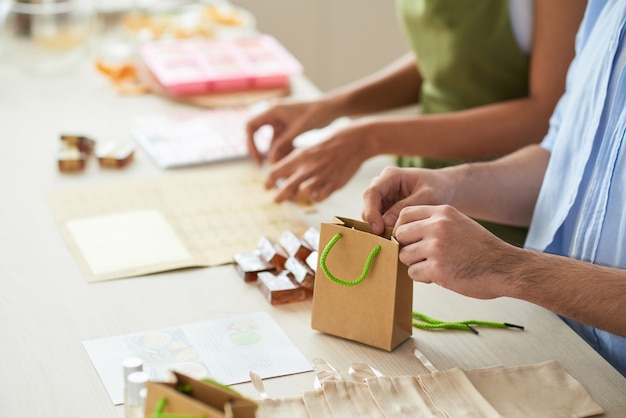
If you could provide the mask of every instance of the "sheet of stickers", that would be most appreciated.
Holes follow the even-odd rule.
[[[272,200],[272,193],[264,189],[261,169],[256,167],[228,166],[219,167],[213,166],[204,170],[187,173],[173,173],[158,179],[114,182],[77,188],[58,189],[48,193],[48,201],[56,221],[89,282],[129,277],[186,267],[211,266],[230,263],[234,254],[255,247],[260,236],[278,236],[286,230],[302,233],[308,228],[291,204],[275,204]]]

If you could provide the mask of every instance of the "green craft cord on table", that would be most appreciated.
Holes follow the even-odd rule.
[[[475,334],[479,333],[474,327],[479,326],[495,328],[505,328],[503,329],[513,328],[523,330],[523,326],[503,322],[499,322],[479,320],[469,320],[453,322],[447,322],[438,320],[414,311],[412,314],[413,319],[412,323],[413,327],[426,330],[456,329],[469,331]],[[416,319],[420,320],[421,322],[414,320]]]

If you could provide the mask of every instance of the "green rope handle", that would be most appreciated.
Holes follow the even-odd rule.
[[[451,322],[440,321],[417,312],[412,312],[412,317],[420,320],[424,322],[412,321],[413,327],[426,330],[451,329],[457,329],[470,331],[478,335],[478,331],[473,326],[480,326],[496,328],[514,328],[522,330],[525,327],[504,322],[499,322],[479,320],[470,320]]]
[[[338,232],[328,243],[325,247],[320,258],[320,264],[325,274],[331,281],[344,286],[355,286],[362,282],[369,272],[374,258],[380,252],[382,247],[379,245],[372,250],[368,256],[361,274],[356,280],[350,281],[345,281],[336,277],[330,273],[326,265],[326,259],[330,251],[336,243],[343,235]]]

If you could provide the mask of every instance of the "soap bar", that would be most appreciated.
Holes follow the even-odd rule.
[[[290,273],[285,270],[276,274],[269,272],[262,272],[258,273],[257,286],[269,302],[273,305],[277,305],[305,300],[307,297],[307,290],[303,287],[297,284],[290,278]]]
[[[294,257],[299,260],[303,261],[314,250],[298,236],[293,232],[288,230],[283,232],[279,239],[279,243],[285,250],[290,257]]]
[[[60,172],[79,172],[85,170],[87,159],[87,154],[81,151],[76,147],[62,143],[57,153],[58,167]]]
[[[314,251],[306,258],[305,263],[313,272],[317,272],[318,260],[318,251]]]
[[[94,152],[96,141],[85,136],[65,134],[61,134],[60,138],[63,143],[68,146],[78,148],[79,151],[86,154],[88,156],[92,155]]]
[[[291,257],[286,260],[285,266],[288,271],[292,273],[292,276],[298,284],[312,291],[314,287],[315,273],[305,264],[301,261],[294,257]]]
[[[135,148],[132,143],[122,143],[111,141],[97,147],[96,152],[96,156],[98,160],[101,168],[112,168],[117,169],[125,167],[133,161]]]
[[[307,243],[309,247],[315,250],[319,250],[319,243],[320,235],[319,230],[313,227],[309,227],[305,232],[303,236],[303,240]]]
[[[275,242],[271,239],[263,235],[259,240],[257,244],[257,247],[260,252],[263,259],[278,270],[285,270],[285,263],[288,257],[287,253],[285,251],[279,244]]]
[[[262,272],[273,271],[276,269],[272,266],[261,257],[260,251],[256,250],[252,251],[238,253],[233,256],[233,264],[235,269],[244,280],[246,282],[251,282],[257,280],[258,273]]]

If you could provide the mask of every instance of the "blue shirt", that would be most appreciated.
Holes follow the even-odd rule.
[[[626,13],[626,0],[590,0],[576,38],[576,55],[568,72],[565,93],[559,102],[551,119],[549,131],[542,143],[543,147],[552,153],[538,199],[526,243],[526,248],[570,257],[592,263],[626,269],[626,151],[623,147],[626,131],[626,77],[624,66],[626,59],[625,35]],[[603,331],[570,319],[563,319],[621,373],[626,377],[626,338]]]

